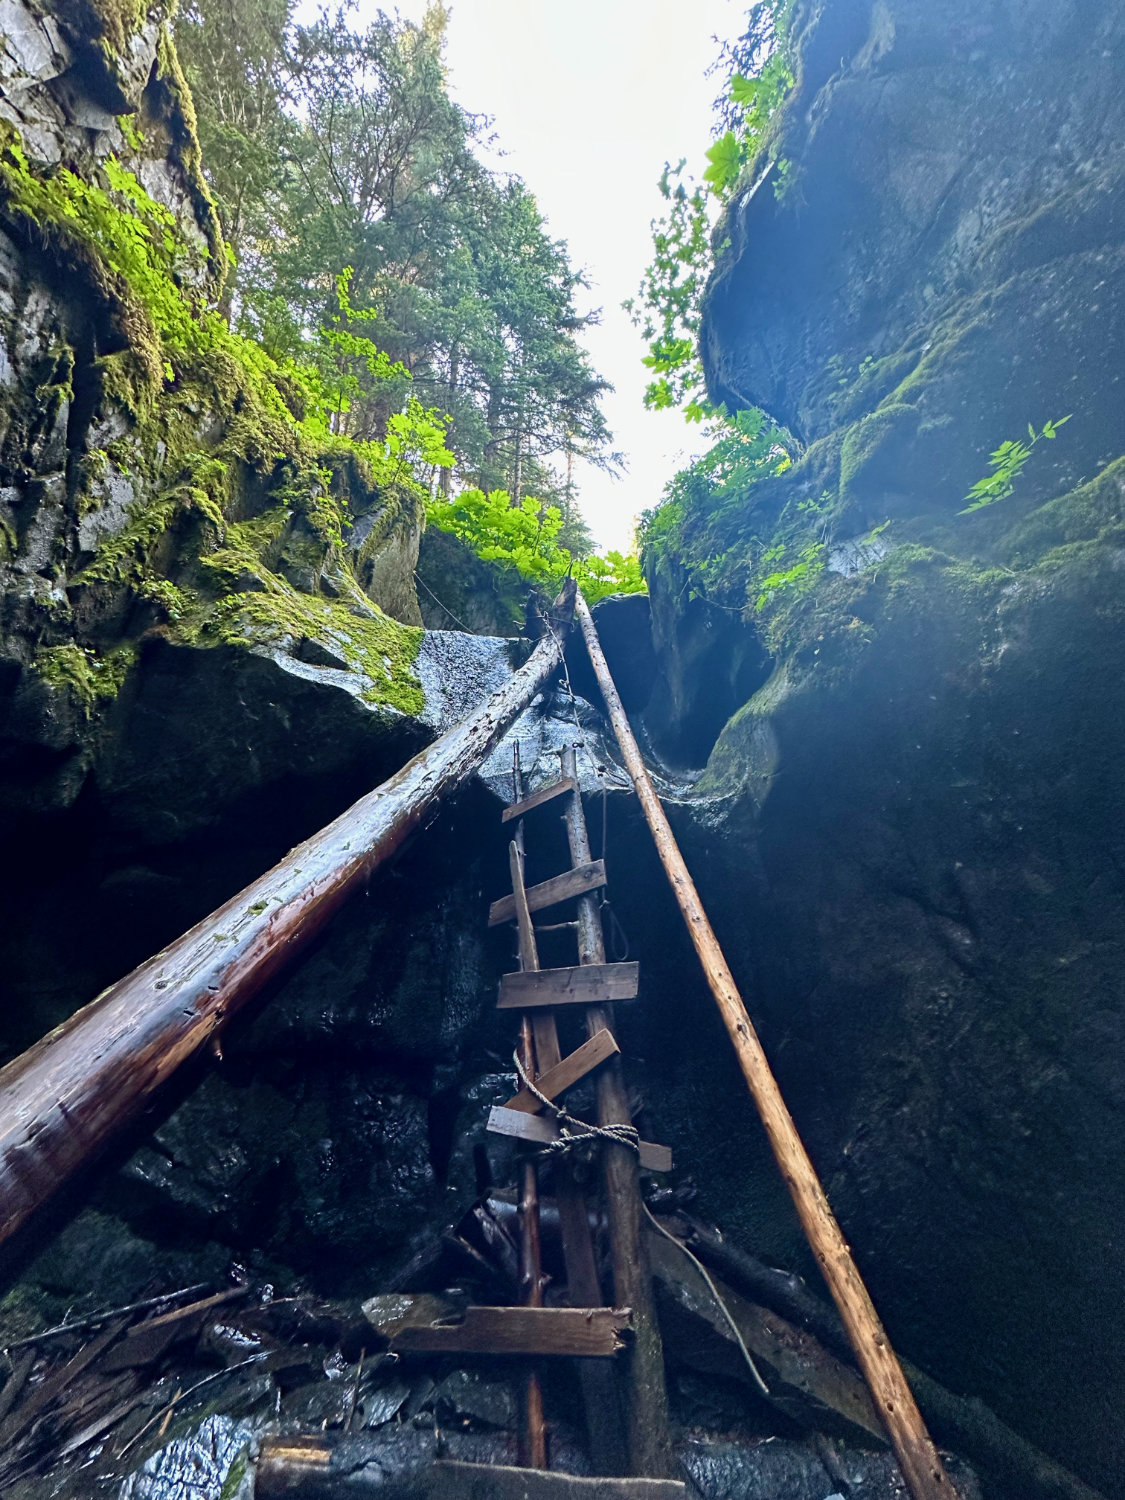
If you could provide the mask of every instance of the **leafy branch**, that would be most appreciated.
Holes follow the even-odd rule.
[[[993,504],[1010,496],[1013,492],[1015,482],[1031,455],[1033,448],[1042,440],[1054,440],[1059,428],[1071,419],[1072,414],[1068,414],[1065,418],[1048,421],[1039,432],[1029,422],[1028,427],[1028,440],[1006,440],[990,455],[989,464],[991,472],[976,482],[970,489],[964,498],[970,502],[958,514],[968,514]]]

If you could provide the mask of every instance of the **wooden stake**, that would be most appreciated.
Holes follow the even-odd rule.
[[[826,1282],[838,1308],[876,1408],[890,1438],[913,1500],[948,1500],[955,1494],[875,1309],[788,1110],[648,774],[608,668],[589,609],[579,591],[576,600],[576,612],[614,731],[662,862],[776,1158]]]
[[[533,1159],[522,1162],[522,1188],[520,1204],[520,1275],[523,1306],[541,1309],[543,1301],[537,1168]],[[520,1458],[525,1467],[544,1470],[547,1466],[546,1429],[541,1380],[536,1369],[528,1370],[525,1387],[525,1405]],[[509,847],[509,861],[518,931],[521,967],[525,972],[538,968],[537,946],[528,906],[524,881],[522,852],[518,840],[513,840]],[[529,1077],[535,1075],[535,1054],[531,1022],[526,1013],[520,1020],[520,1063]],[[518,779],[518,760],[514,774]]]
[[[438,802],[471,774],[558,665],[564,631],[549,631],[526,662],[484,704],[250,886],[112,987],[0,1071],[0,1242],[16,1232],[32,1212],[134,1120],[179,1067],[206,1047],[214,1035],[271,979],[290,965],[350,895],[362,889],[378,866],[395,854]],[[569,595],[558,602],[569,614]]]
[[[604,1142],[602,1160],[611,1243],[615,1302],[633,1308],[635,1339],[629,1353],[624,1394],[626,1436],[633,1473],[654,1478],[670,1477],[673,1472],[664,1372],[663,1351],[645,1242],[641,1232],[642,1205],[638,1157],[627,1146]],[[574,779],[575,791],[564,800],[566,829],[573,864],[589,864],[591,851],[578,781],[575,749],[570,745],[561,752],[562,775]],[[598,1123],[602,1125],[633,1123],[620,1058],[614,1055],[597,1074]],[[605,947],[598,901],[591,893],[577,898],[579,965],[605,966]],[[613,1028],[612,1008],[597,1004],[588,1006],[585,1018],[588,1037]]]

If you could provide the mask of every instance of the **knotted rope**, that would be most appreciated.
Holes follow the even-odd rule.
[[[558,1155],[592,1145],[599,1139],[613,1142],[627,1148],[639,1157],[639,1130],[630,1124],[591,1125],[573,1116],[562,1106],[543,1094],[528,1075],[516,1050],[512,1056],[520,1083],[559,1124],[561,1134],[556,1140],[540,1145],[537,1150],[545,1157]]]

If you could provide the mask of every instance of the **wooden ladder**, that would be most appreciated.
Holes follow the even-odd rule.
[[[607,882],[603,859],[592,860],[573,747],[563,749],[560,780],[524,797],[517,743],[513,763],[513,804],[503,811],[502,823],[515,825],[508,852],[512,891],[490,905],[489,926],[516,923],[520,969],[501,979],[498,1008],[519,1013],[518,1061],[533,1090],[525,1086],[489,1114],[488,1129],[536,1148],[591,1134],[598,1154],[612,1269],[612,1304],[603,1295],[591,1226],[591,1207],[571,1151],[556,1146],[551,1166],[566,1272],[566,1305],[545,1305],[540,1246],[540,1161],[532,1148],[520,1162],[520,1307],[469,1307],[452,1317],[444,1308],[421,1306],[392,1332],[392,1348],[403,1352],[524,1356],[529,1360],[521,1435],[521,1461],[528,1469],[548,1468],[547,1433],[539,1371],[543,1359],[563,1356],[576,1360],[594,1468],[604,1476],[634,1475],[669,1481],[667,1493],[678,1495],[669,1438],[662,1348],[645,1248],[639,1169],[670,1170],[671,1151],[636,1137],[613,1022],[613,1003],[638,996],[639,970],[637,963],[607,963],[598,895]],[[535,886],[525,885],[525,817],[541,808],[562,806],[571,868]],[[578,963],[568,968],[541,969],[533,914],[573,901],[576,919],[563,925],[576,932]],[[560,1103],[569,1089],[591,1075],[596,1088],[596,1120],[560,1119],[545,1101]],[[587,1039],[564,1058],[555,1015],[562,1007],[581,1009]]]

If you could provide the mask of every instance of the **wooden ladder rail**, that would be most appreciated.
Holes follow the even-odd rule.
[[[519,1277],[522,1302],[526,1307],[543,1306],[544,1279],[542,1272],[538,1175],[535,1160],[528,1156],[521,1164]],[[524,832],[521,818],[509,847],[509,864],[516,911],[520,966],[523,971],[539,969],[538,953],[524,886]],[[542,1386],[537,1368],[531,1367],[526,1376],[520,1460],[525,1467],[543,1469],[547,1467],[546,1430]],[[536,1073],[536,1059],[531,1018],[525,1012],[520,1019],[519,1053],[521,1065],[530,1077]],[[523,797],[518,740],[513,747],[513,786],[517,803]]]
[[[949,1500],[955,1493],[897,1359],[778,1086],[650,778],[612,678],[588,607],[580,591],[576,597],[576,613],[618,743],[662,862],[781,1171],[794,1202],[800,1221],[842,1318],[859,1365],[889,1437],[913,1500]]]
[[[604,1301],[597,1268],[586,1200],[570,1163],[564,1160],[555,1165],[555,1191],[570,1304],[594,1308]],[[626,1474],[627,1468],[614,1371],[601,1360],[577,1359],[592,1457],[597,1471],[609,1476]],[[532,1079],[557,1066],[562,1057],[554,1014],[547,1009],[520,1016],[520,1063]],[[524,831],[521,817],[509,853],[522,970],[539,969],[538,950],[524,889]],[[535,1259],[532,1274],[539,1282],[539,1301],[531,1305],[542,1305],[538,1236],[538,1186],[535,1162],[524,1162],[521,1199],[521,1258]],[[534,1371],[528,1381],[526,1431],[527,1467],[547,1467],[541,1386]],[[513,787],[516,804],[524,799],[518,741],[513,750]],[[534,1216],[536,1245],[525,1244],[525,1221]],[[536,1398],[543,1441],[537,1441],[532,1427]],[[544,1456],[537,1463],[531,1455],[541,1452]]]
[[[634,1341],[628,1356],[623,1396],[626,1438],[633,1473],[653,1478],[668,1478],[673,1472],[661,1338],[641,1223],[642,1205],[637,1154],[621,1143],[602,1142],[602,1164],[611,1243],[615,1303],[633,1309]],[[573,866],[591,863],[589,839],[578,780],[575,748],[572,744],[561,751],[561,775],[574,781],[574,790],[566,795],[564,816]],[[633,1124],[620,1056],[614,1055],[601,1065],[595,1078],[599,1125]],[[592,892],[577,897],[579,965],[605,964],[605,945],[598,900]],[[613,1013],[610,1005],[586,1006],[585,1023],[589,1038],[613,1027]]]

